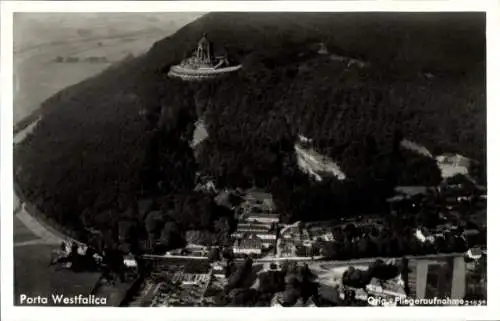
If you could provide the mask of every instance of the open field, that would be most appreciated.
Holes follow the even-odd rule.
[[[62,13],[25,13],[14,15],[14,124],[34,112],[44,100],[66,87],[98,74],[114,62],[119,61],[130,55],[139,55],[148,50],[153,43],[167,36],[202,14],[198,13],[186,14],[171,13],[167,14],[152,13],[136,14],[114,14],[80,13],[76,14]],[[75,63],[58,63],[53,60],[57,57],[76,57],[82,60],[89,57],[105,57],[110,62],[102,63],[79,62]]]
[[[49,296],[53,294],[78,295],[89,295],[100,277],[100,273],[77,273],[67,270],[56,270],[56,267],[50,265],[52,251],[58,248],[59,237],[47,229],[36,220],[20,209],[14,216],[14,299],[15,304],[19,304],[20,295],[25,294],[28,296]]]
[[[15,304],[19,304],[19,298],[20,294],[25,294],[29,296],[50,296],[51,294],[80,295],[78,294],[86,295],[90,294],[100,277],[100,273],[77,273],[67,270],[62,270],[56,271],[56,267],[49,265],[52,250],[57,246],[45,245],[33,245],[33,246],[14,247],[14,255],[16,259],[14,261],[14,296]]]

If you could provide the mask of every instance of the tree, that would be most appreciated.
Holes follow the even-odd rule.
[[[225,288],[226,291],[229,291],[233,289],[241,287],[252,270],[252,266],[253,262],[251,258],[247,258],[243,264],[233,273],[229,276],[228,282]]]
[[[230,296],[232,297],[231,306],[238,306],[247,307],[254,306],[256,302],[258,299],[258,292],[254,289],[235,289],[234,292],[232,290]]]
[[[321,253],[326,257],[332,259],[334,259],[338,257],[338,243],[336,242],[322,242]]]
[[[285,287],[284,280],[284,273],[281,271],[270,271],[263,273],[259,274],[259,291],[266,293],[274,293],[283,291]]]
[[[103,259],[103,263],[108,267],[111,272],[117,274],[122,282],[124,279],[124,268],[125,268],[123,260],[123,255],[120,251],[112,249],[107,249],[105,252]]]
[[[40,210],[68,230],[85,239],[88,228],[116,232],[120,217],[115,209],[123,199],[147,196],[171,196],[177,200],[161,211],[176,222],[181,230],[213,230],[213,220],[219,218],[200,197],[191,195],[196,170],[213,175],[223,187],[249,187],[253,184],[269,189],[277,177],[283,183],[272,193],[286,220],[328,220],[334,215],[340,217],[385,211],[385,200],[396,184],[434,184],[440,177],[434,160],[400,148],[403,138],[426,146],[435,156],[444,152],[458,152],[478,161],[478,173],[484,173],[486,168],[485,141],[484,18],[467,18],[467,36],[459,42],[447,35],[460,33],[464,20],[459,14],[431,20],[422,25],[411,17],[398,21],[377,16],[376,29],[373,21],[359,18],[333,19],[331,15],[292,15],[285,19],[277,14],[258,14],[259,27],[247,28],[257,16],[220,13],[204,17],[201,21],[158,43],[145,56],[123,62],[110,68],[98,76],[66,89],[44,102],[41,112],[44,116],[37,126],[36,134],[17,145],[14,152],[15,184]],[[246,68],[223,79],[193,84],[165,77],[170,66],[179,62],[202,32],[199,28],[213,32],[215,41],[227,44],[229,59],[239,60]],[[326,179],[321,183],[313,182],[299,169],[294,149],[298,133],[310,137],[317,152],[332,159],[348,177],[342,183]],[[319,40],[344,55],[369,60],[371,67],[347,67],[344,62],[321,59],[309,45]],[[200,118],[206,123],[210,136],[194,153],[189,144],[194,122]],[[360,20],[366,21],[347,36],[330,31],[343,29]],[[424,76],[431,70],[439,70],[441,82],[432,81]],[[352,38],[360,35],[367,36],[362,46]],[[393,32],[396,23],[405,34]],[[135,222],[141,230],[145,223],[142,219]],[[159,233],[164,226],[151,229]],[[450,120],[443,127],[442,119]],[[234,30],[226,34],[220,30]],[[387,48],[398,48],[389,53]]]
[[[216,261],[220,259],[220,249],[217,247],[212,247],[209,252],[208,255],[208,260],[211,262]]]
[[[165,224],[165,219],[161,211],[151,211],[147,216],[145,222],[145,226],[148,233],[153,234],[157,233],[158,232],[163,229],[163,227]]]
[[[118,224],[118,234],[119,240],[125,242],[125,241],[130,242],[128,241],[136,240],[138,236],[136,231],[137,229],[137,224],[135,221],[129,220],[123,220],[125,221],[120,221]]]
[[[164,224],[159,241],[161,245],[165,247],[167,249],[177,248],[182,246],[183,244],[183,240],[181,235],[179,232],[179,228],[175,222],[171,221],[169,221]]]
[[[362,237],[356,244],[356,253],[358,253],[358,256],[361,257],[367,257],[374,254],[372,250],[371,242],[369,238],[367,237]]]
[[[401,270],[399,266],[392,264],[387,264],[380,260],[376,260],[370,267],[370,269],[372,277],[376,278],[382,281],[386,281],[390,279],[392,279],[396,277],[400,274]]]
[[[227,260],[227,262],[225,268],[225,277],[228,278],[236,271],[236,266],[233,260]]]
[[[294,288],[290,288],[290,289],[285,290],[282,297],[283,299],[283,306],[287,307],[288,306],[293,306],[299,298],[300,296],[300,292],[298,289]]]
[[[357,232],[357,228],[351,222],[344,227],[343,231],[345,235],[349,240],[356,236]]]
[[[342,284],[345,286],[355,288],[359,288],[366,289],[366,285],[370,282],[372,278],[371,271],[365,271],[353,268],[354,267],[350,267],[345,271],[342,276]]]

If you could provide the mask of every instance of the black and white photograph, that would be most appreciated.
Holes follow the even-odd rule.
[[[414,12],[264,12],[255,11],[117,12],[15,12],[12,16],[12,151],[13,205],[12,226],[2,225],[2,235],[12,229],[13,303],[16,307],[409,307],[487,307],[487,116],[486,11]]]

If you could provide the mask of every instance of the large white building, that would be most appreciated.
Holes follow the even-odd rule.
[[[268,248],[275,245],[276,241],[277,238],[275,233],[273,232],[254,232],[250,233],[246,232],[247,233],[241,233],[237,232],[232,235],[234,239],[244,239],[246,238],[248,234],[252,234],[259,238],[264,248]]]
[[[250,222],[246,221],[238,224],[236,231],[231,236],[236,239],[244,239],[248,237],[248,235],[254,235],[260,239],[263,247],[267,248],[274,245],[276,241],[277,237],[276,232],[271,230],[271,224],[264,223],[260,222]]]
[[[246,216],[246,220],[249,222],[258,222],[268,224],[278,223],[280,215],[277,213],[251,213]]]
[[[134,256],[129,254],[125,256],[123,262],[126,267],[131,268],[136,268],[137,266],[137,262],[134,257]]]
[[[271,227],[271,226],[267,224],[253,223],[239,223],[237,226],[235,234],[236,233],[244,234],[247,233],[265,233],[270,231]]]
[[[241,239],[236,240],[233,246],[233,252],[236,254],[244,254],[249,255],[254,254],[258,255],[262,254],[262,250],[263,244],[262,240],[254,234],[249,234],[248,237]]]
[[[420,229],[417,228],[415,231],[414,236],[422,243],[428,242],[433,243],[434,243],[435,239],[436,238],[432,235],[428,233],[426,233]]]

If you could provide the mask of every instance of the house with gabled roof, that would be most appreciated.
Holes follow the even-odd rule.
[[[249,255],[253,254],[258,255],[262,254],[263,242],[256,234],[250,233],[235,241],[233,247],[233,252],[236,254],[244,254]]]

